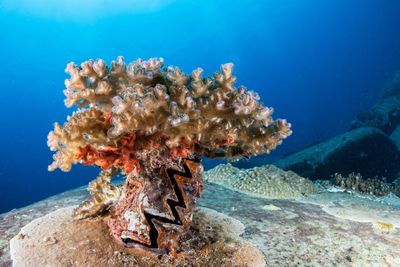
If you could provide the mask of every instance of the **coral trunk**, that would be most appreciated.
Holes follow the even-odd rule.
[[[125,246],[150,249],[156,252],[165,253],[174,253],[179,237],[187,231],[191,223],[192,219],[193,210],[200,195],[202,188],[201,174],[203,169],[201,164],[198,160],[188,159],[168,159],[168,162],[174,162],[173,166],[170,164],[156,168],[152,168],[141,171],[140,176],[128,175],[125,185],[123,194],[117,205],[113,208],[108,224],[112,234],[117,241]]]

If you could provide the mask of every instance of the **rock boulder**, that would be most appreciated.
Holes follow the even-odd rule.
[[[356,119],[352,123],[351,128],[354,129],[362,127],[375,127],[387,134],[390,135],[393,130],[400,124],[400,96],[392,96],[381,100],[377,103],[369,110],[365,112],[358,114]]]
[[[291,170],[303,177],[307,177],[311,179],[329,179],[335,173],[339,173],[346,175],[352,172],[357,172],[366,177],[386,177],[389,182],[397,178],[400,171],[400,153],[395,143],[383,132],[377,128],[369,127],[362,127],[342,134],[319,144],[312,146],[280,160],[273,164],[285,170]]]

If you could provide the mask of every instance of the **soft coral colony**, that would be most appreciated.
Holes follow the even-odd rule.
[[[202,189],[201,173],[203,169],[199,159],[204,156],[212,158],[221,157],[236,159],[269,152],[282,142],[291,132],[289,123],[282,119],[273,120],[271,116],[273,110],[264,106],[259,100],[258,94],[243,87],[234,87],[236,77],[232,75],[233,64],[228,63],[221,66],[221,71],[208,78],[202,78],[203,69],[198,68],[188,76],[175,66],[163,67],[163,58],[152,58],[146,61],[139,59],[126,65],[121,56],[108,67],[102,59],[87,61],[78,66],[73,63],[68,64],[66,70],[71,76],[66,82],[65,103],[68,108],[74,105],[79,107],[62,126],[56,123],[54,129],[48,136],[48,145],[55,153],[53,162],[49,167],[49,171],[58,168],[68,172],[75,163],[98,166],[103,170],[98,179],[90,184],[89,189],[93,197],[76,209],[75,214],[79,219],[109,212],[107,220],[112,234],[118,242],[129,247],[149,248],[154,251],[175,253],[180,236],[190,227],[193,209]],[[111,177],[119,173],[127,175],[123,189],[110,184]]]

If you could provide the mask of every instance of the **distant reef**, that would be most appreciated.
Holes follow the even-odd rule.
[[[394,74],[394,75],[385,85],[382,90],[381,96],[377,103],[368,110],[357,115],[356,119],[352,123],[350,129],[346,132],[327,140],[304,149],[274,162],[274,165],[285,170],[290,170],[295,172],[301,176],[315,180],[320,179],[329,181],[336,172],[346,176],[353,172],[359,173],[364,177],[385,177],[389,183],[400,177],[400,70]]]

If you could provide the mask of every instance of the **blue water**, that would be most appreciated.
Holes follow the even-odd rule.
[[[166,64],[178,65],[187,73],[200,65],[209,76],[224,62],[233,62],[239,83],[259,92],[266,105],[276,108],[275,117],[285,117],[292,123],[294,134],[269,157],[262,157],[244,164],[265,163],[306,145],[335,135],[347,129],[357,113],[365,110],[375,103],[383,84],[400,66],[400,1],[336,0],[316,1],[299,0],[191,1],[156,0],[149,4],[144,0],[127,1],[27,0],[0,0],[0,58],[1,62],[0,83],[0,111],[1,117],[0,146],[2,150],[0,158],[0,212],[23,206],[48,196],[85,184],[96,176],[97,170],[91,167],[75,166],[70,173],[47,172],[47,165],[51,163],[51,153],[46,144],[46,137],[55,121],[63,122],[72,111],[63,106],[63,83],[67,76],[64,72],[65,66],[70,60],[79,63],[90,58],[102,58],[109,62],[122,54],[128,62],[137,58],[164,57]],[[207,168],[216,163],[207,161]]]

